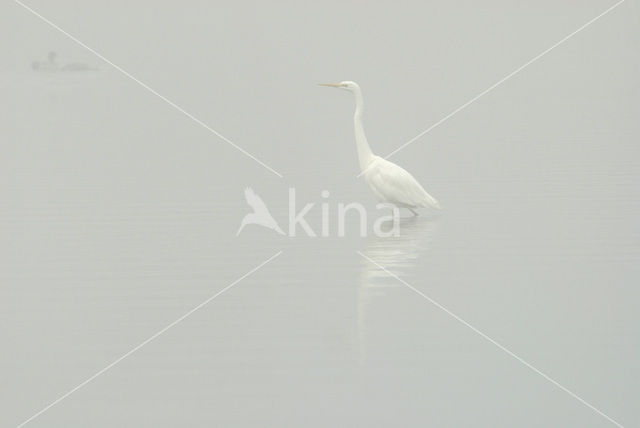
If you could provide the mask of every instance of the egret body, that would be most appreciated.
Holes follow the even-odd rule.
[[[372,153],[365,134],[362,121],[363,107],[362,91],[357,83],[350,81],[344,81],[337,84],[320,84],[322,85],[346,90],[354,94],[356,107],[354,117],[354,128],[359,164],[361,173],[374,195],[380,202],[392,204],[401,207],[408,208],[413,214],[417,216],[416,208],[429,207],[440,209],[440,205],[437,200],[427,193],[421,185],[408,171],[394,163]]]

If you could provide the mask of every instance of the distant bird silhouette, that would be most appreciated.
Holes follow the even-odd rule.
[[[245,225],[251,224],[255,224],[263,226],[276,231],[281,235],[285,234],[278,225],[277,223],[270,213],[262,199],[254,192],[252,188],[247,187],[245,190],[245,197],[249,206],[253,208],[254,212],[245,215],[237,232],[236,236],[238,236]]]
[[[94,71],[99,71],[99,68],[93,66],[78,62],[74,62],[70,63],[60,66],[57,61],[57,53],[53,51],[48,52],[47,61],[34,61],[32,64],[32,69],[36,71],[51,71],[58,72],[56,71],[69,72]]]
[[[34,61],[32,64],[32,69],[36,71],[58,71],[59,67],[56,61],[57,55],[54,51],[49,51],[46,61]]]
[[[78,71],[99,71],[99,68],[89,65],[83,63],[75,62],[73,63],[68,63],[61,67],[62,72],[63,71],[73,71],[71,72]]]

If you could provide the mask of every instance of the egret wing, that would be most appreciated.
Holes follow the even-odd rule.
[[[402,206],[416,207],[423,206],[423,207],[430,206],[434,208],[440,208],[439,204],[436,199],[429,195],[416,179],[407,171],[401,167],[391,162],[379,157],[368,175],[368,181],[374,192],[381,196],[383,200]]]

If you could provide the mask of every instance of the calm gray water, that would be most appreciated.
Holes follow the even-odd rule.
[[[0,385],[0,426],[18,425],[279,251],[281,255],[30,422],[28,426],[56,427],[265,426],[606,427],[615,425],[415,292],[424,294],[624,426],[637,426],[640,370],[639,121],[638,4],[628,1],[391,158],[410,170],[442,204],[444,211],[403,219],[399,238],[359,237],[356,215],[347,217],[347,237],[337,237],[337,203],[364,202],[373,221],[379,214],[369,190],[359,178],[351,125],[351,94],[315,86],[319,82],[356,79],[365,91],[365,126],[374,152],[387,154],[613,4],[602,0],[560,5],[556,2],[464,4],[429,3],[377,6],[342,2],[313,6],[250,4],[227,6],[113,2],[107,4],[32,1],[27,4],[284,175],[280,179],[13,2],[0,4],[0,171]],[[253,224],[235,236],[242,217],[250,211],[242,191],[250,185],[267,203],[274,217],[286,230],[288,188],[295,187],[299,205],[316,202],[306,219],[319,234],[322,202],[329,204],[330,237],[285,237]],[[80,62],[101,68],[95,72],[34,72],[30,64],[53,50],[61,63]],[[359,252],[386,267],[386,271],[364,259]]]

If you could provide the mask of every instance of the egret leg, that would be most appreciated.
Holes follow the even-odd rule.
[[[413,213],[414,216],[418,216],[419,214],[418,212],[411,208],[407,208]]]

